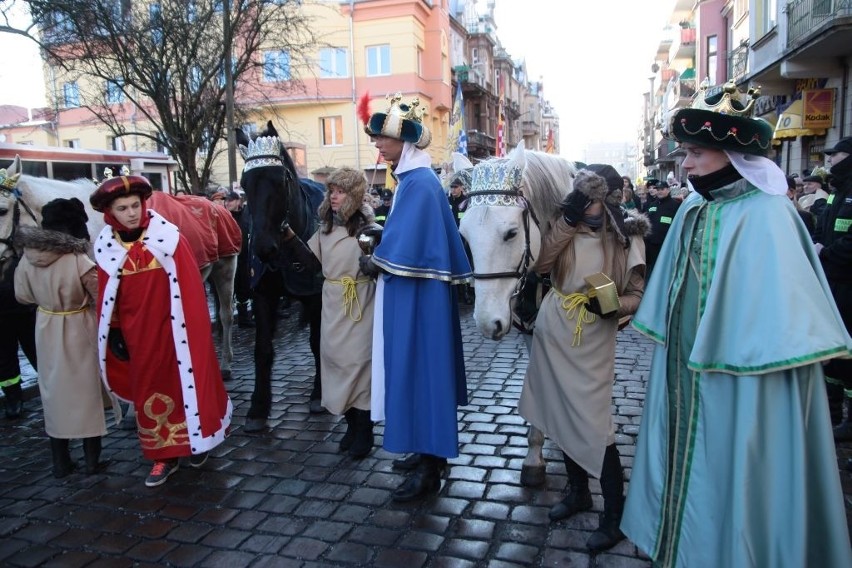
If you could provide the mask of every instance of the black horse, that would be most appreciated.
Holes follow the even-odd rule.
[[[255,383],[244,431],[257,432],[266,428],[272,404],[271,373],[274,351],[273,342],[280,298],[286,296],[302,302],[304,319],[310,325],[310,346],[314,359],[316,372],[310,400],[312,412],[321,411],[321,380],[319,356],[322,277],[318,264],[305,263],[303,255],[294,254],[294,247],[285,243],[288,225],[301,241],[307,241],[318,228],[317,208],[322,198],[322,190],[313,182],[299,179],[293,161],[281,143],[273,124],[269,122],[266,129],[251,141],[242,130],[237,129],[237,138],[245,163],[240,184],[246,192],[251,223],[250,240],[252,296],[256,327],[255,362]]]

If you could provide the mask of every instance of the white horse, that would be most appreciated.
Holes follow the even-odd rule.
[[[515,302],[527,279],[528,273],[540,250],[541,234],[549,229],[563,199],[572,188],[575,170],[572,164],[563,158],[542,152],[526,151],[522,143],[506,157],[484,161],[474,167],[467,209],[460,223],[460,232],[469,244],[473,259],[475,297],[474,318],[481,333],[487,338],[498,340],[505,336],[512,326]],[[521,483],[527,486],[536,486],[545,483],[545,464],[542,452],[544,437],[540,430],[530,425],[528,440],[528,453],[522,466]],[[528,351],[532,336],[524,335]]]
[[[40,226],[42,206],[54,199],[76,197],[84,204],[88,218],[87,226],[90,238],[95,239],[105,224],[102,214],[95,211],[90,205],[89,197],[97,187],[91,180],[81,179],[70,182],[26,175],[21,175],[14,190],[0,188],[0,263],[17,254],[12,244],[15,234],[20,226]],[[213,262],[199,267],[203,281],[210,277],[219,300],[219,317],[222,324],[222,342],[220,368],[224,380],[230,379],[233,354],[231,343],[232,338],[234,277],[236,272],[237,254],[221,257]],[[6,173],[10,179],[21,170],[21,157],[17,157]],[[181,232],[186,233],[192,228],[180,226]],[[169,214],[158,209],[160,214],[169,219]]]

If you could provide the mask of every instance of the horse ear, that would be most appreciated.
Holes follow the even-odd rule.
[[[241,128],[235,128],[236,141],[239,145],[243,146],[247,146],[250,141],[244,130]]]
[[[8,177],[10,177],[17,173],[22,172],[22,164],[20,156],[16,154],[15,158],[9,168],[7,168],[7,173]]]
[[[268,136],[272,136],[279,137],[278,133],[270,119],[267,124],[267,134]]]
[[[525,146],[522,140],[516,147],[516,148],[511,151],[507,157],[512,165],[519,167],[522,171],[525,167]]]
[[[463,170],[472,168],[474,166],[471,162],[467,157],[462,154],[457,152],[453,152],[452,156],[453,160],[452,165],[454,172],[459,172]]]

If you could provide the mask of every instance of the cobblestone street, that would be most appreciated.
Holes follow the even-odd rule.
[[[592,480],[595,510],[552,525],[546,513],[560,498],[567,478],[557,449],[547,441],[544,452],[548,463],[546,487],[527,488],[520,485],[520,472],[527,445],[527,428],[515,410],[528,357],[521,336],[514,332],[499,343],[483,339],[473,324],[470,306],[461,306],[470,401],[460,412],[461,456],[451,461],[440,495],[418,504],[395,504],[390,495],[403,478],[390,467],[395,456],[378,448],[359,462],[336,452],[346,424],[336,416],[308,414],[308,398],[314,373],[305,330],[296,328],[296,310],[280,322],[274,371],[274,404],[268,432],[248,435],[242,431],[253,379],[253,330],[235,330],[234,378],[226,384],[236,407],[231,435],[199,470],[184,466],[162,486],[148,489],[143,484],[151,464],[142,459],[135,433],[110,426],[102,457],[111,462],[105,473],[89,476],[77,472],[61,480],[52,478],[50,453],[31,369],[27,373],[28,400],[26,418],[17,422],[1,421],[0,566],[196,566],[213,567],[270,566],[503,567],[552,566],[633,568],[650,565],[627,540],[606,553],[592,557],[584,546],[602,508],[599,484]],[[619,333],[614,401],[618,445],[628,480],[631,470],[650,360],[650,343],[631,329]],[[80,442],[72,442],[72,456],[82,462]],[[842,474],[849,511],[850,474]],[[844,463],[852,451],[845,446],[840,453]]]

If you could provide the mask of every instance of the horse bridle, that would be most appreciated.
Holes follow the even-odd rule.
[[[29,217],[38,225],[37,217],[30,207],[24,202],[21,192],[16,189],[0,188],[0,195],[2,195],[14,198],[14,204],[12,214],[12,227],[9,236],[5,238],[0,237],[0,243],[7,245],[7,251],[11,251],[11,254],[6,254],[0,258],[0,264],[11,258],[17,258],[18,254],[14,246],[15,235],[20,222],[21,210],[22,207]]]
[[[292,180],[292,175],[288,168],[284,167],[284,162],[282,156],[274,154],[261,154],[250,156],[245,158],[245,162],[243,172],[260,167],[274,166],[283,168],[289,184]],[[279,227],[279,233],[283,233],[289,225],[288,221],[289,213],[289,208],[285,214],[284,218]]]
[[[518,279],[512,295],[513,300],[525,286],[530,265],[534,258],[531,251],[530,234],[530,218],[539,227],[539,221],[532,210],[528,199],[524,196],[522,188],[518,186],[507,190],[486,190],[472,191],[468,193],[468,209],[477,206],[500,206],[521,207],[525,241],[522,257],[515,271],[481,273],[473,272],[473,278],[482,280],[512,278]]]

